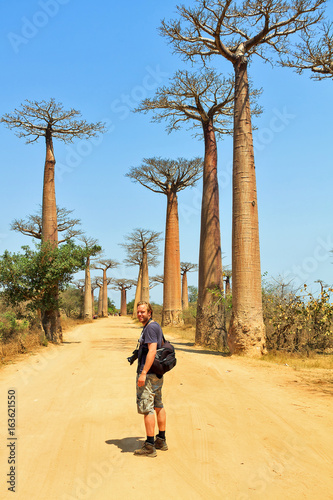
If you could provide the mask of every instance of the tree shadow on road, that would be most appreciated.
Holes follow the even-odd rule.
[[[128,438],[118,439],[112,439],[105,441],[106,444],[113,445],[117,446],[121,451],[123,453],[133,453],[136,449],[140,448],[142,443],[141,444],[142,437],[126,437]]]
[[[199,347],[195,348],[195,343],[193,342],[188,342],[184,343],[184,342],[179,343],[179,342],[172,341],[172,343],[175,347],[176,351],[182,351],[190,353],[201,354],[208,354],[218,356],[226,357],[230,357],[232,355],[229,353],[221,352],[207,348],[201,348]],[[194,349],[189,349],[189,347],[194,347]]]

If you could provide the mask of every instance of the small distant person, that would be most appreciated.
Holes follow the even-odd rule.
[[[133,454],[142,456],[157,457],[156,449],[166,451],[168,448],[165,437],[166,423],[166,413],[162,401],[162,396],[163,376],[152,373],[151,367],[155,358],[156,352],[162,346],[163,336],[162,330],[159,324],[152,319],[152,308],[150,304],[146,302],[139,302],[137,306],[137,316],[143,327],[143,329],[139,340],[140,344],[138,360],[137,377],[137,409],[139,414],[143,414],[146,433],[146,440],[141,449],[136,450]],[[155,439],[155,411],[156,413],[157,421],[159,432]]]

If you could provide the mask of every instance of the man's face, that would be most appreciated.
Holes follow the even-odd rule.
[[[143,304],[141,305],[139,305],[137,309],[137,316],[140,322],[144,325],[147,323],[151,316],[151,312],[149,311],[148,313],[147,309],[147,305]]]

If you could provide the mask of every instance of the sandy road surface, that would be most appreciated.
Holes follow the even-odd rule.
[[[66,343],[62,346],[44,348],[37,354],[0,370],[0,481],[0,498],[25,500],[116,499],[213,499],[234,500],[263,499],[324,500],[333,498],[333,404],[330,397],[319,393],[312,393],[292,382],[292,377],[283,368],[263,367],[255,362],[206,353],[176,338],[178,366],[165,376],[164,397],[168,420],[167,437],[170,451],[158,453],[157,458],[135,457],[133,452],[144,438],[143,418],[135,413],[135,368],[128,365],[126,358],[134,348],[139,329],[130,319],[116,317],[81,326],[66,335]],[[16,440],[8,440],[7,421],[7,392],[11,387],[16,391]],[[7,490],[6,475],[9,471],[10,442],[15,443],[16,493]]]

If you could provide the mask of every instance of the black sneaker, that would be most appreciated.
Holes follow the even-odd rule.
[[[157,435],[155,439],[155,448],[159,450],[165,451],[168,450],[168,445],[167,447],[166,439],[163,439],[161,438]]]
[[[151,457],[156,457],[157,455],[155,446],[145,441],[143,444],[142,448],[139,449],[134,451],[134,455],[146,456]]]

